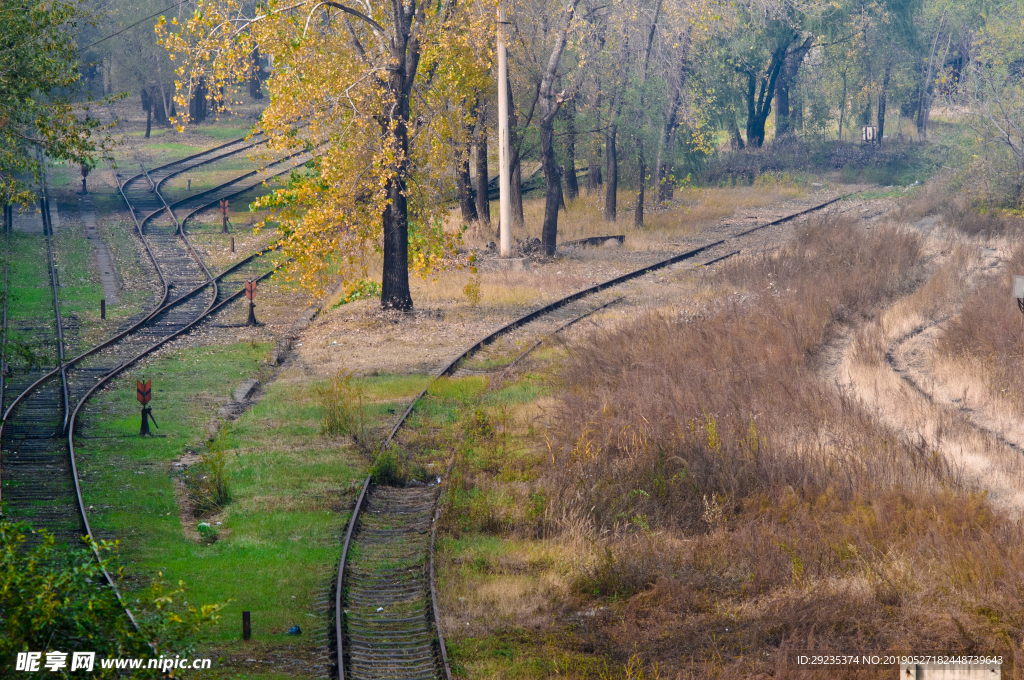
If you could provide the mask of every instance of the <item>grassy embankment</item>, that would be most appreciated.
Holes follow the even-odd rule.
[[[849,650],[965,649],[1014,657],[1024,608],[1015,585],[1024,571],[1018,524],[962,478],[931,443],[892,430],[817,376],[824,348],[847,328],[913,291],[921,264],[919,237],[893,226],[863,232],[855,224],[835,222],[805,228],[796,243],[776,255],[735,261],[706,281],[720,310],[686,323],[659,314],[617,324],[570,344],[561,355],[487,396],[497,403],[465,406],[432,441],[456,459],[445,515],[443,604],[453,658],[468,677],[627,676],[658,662],[664,677],[743,677],[785,668],[788,649]],[[536,390],[521,403],[509,407],[499,396],[515,386]]]

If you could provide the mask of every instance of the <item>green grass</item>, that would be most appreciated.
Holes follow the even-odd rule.
[[[202,451],[206,423],[216,410],[215,398],[224,396],[245,377],[267,378],[269,370],[260,363],[271,346],[243,344],[179,350],[130,373],[97,399],[105,416],[93,417],[80,443],[86,476],[85,493],[93,526],[122,538],[122,556],[139,586],[158,571],[172,581],[185,580],[193,603],[225,602],[222,619],[209,633],[210,654],[249,654],[249,649],[289,648],[294,655],[312,654],[312,636],[328,622],[312,608],[331,583],[351,505],[369,463],[350,451],[347,444],[320,435],[321,410],[314,395],[314,385],[306,382],[273,382],[258,403],[224,431],[231,502],[213,518],[219,539],[208,544],[185,537],[174,493],[174,462],[185,450]],[[381,408],[396,410],[425,385],[426,376],[377,375],[355,381],[365,398]],[[138,439],[139,415],[134,396],[134,379],[143,377],[154,380],[153,410],[160,426],[155,439]],[[244,645],[239,641],[241,610],[252,612],[253,641]],[[241,677],[276,678],[272,670],[262,674],[247,671]],[[291,625],[301,625],[303,636],[285,636]],[[230,677],[237,669],[227,667],[219,677]]]
[[[231,428],[227,438],[229,487],[232,500],[216,527],[221,539],[210,545],[191,540],[183,534],[174,492],[177,481],[171,463],[187,450],[202,451],[206,423],[216,411],[215,397],[224,397],[242,378],[266,376],[267,369],[259,364],[271,346],[240,344],[178,351],[131,372],[100,397],[105,417],[92,419],[80,446],[87,476],[85,494],[94,527],[123,538],[123,555],[135,575],[162,573],[173,581],[181,578],[189,585],[192,602],[228,602],[221,623],[211,631],[211,640],[219,646],[237,639],[240,629],[240,610],[252,611],[255,639],[308,647],[310,636],[286,637],[284,631],[297,624],[311,631],[315,627],[312,606],[316,593],[330,582],[327,575],[337,557],[337,535],[345,521],[349,500],[348,485],[362,473],[347,457],[319,437],[317,410],[294,387],[272,384],[266,397]],[[134,378],[153,379],[154,390],[153,411],[160,428],[155,439],[138,439],[139,414],[134,397]]]
[[[570,650],[576,646],[570,633],[545,633],[519,628],[513,628],[477,638],[455,638],[446,642],[453,673],[456,677],[499,677],[514,680],[530,680],[557,677],[595,677],[605,669],[605,664],[591,656]]]
[[[32,234],[12,231],[10,235],[10,263],[8,289],[8,340],[30,344],[37,360],[47,365],[56,365],[56,327],[45,238],[42,233]],[[12,360],[16,365],[22,362],[16,358]],[[31,333],[27,328],[39,329]],[[14,347],[8,347],[9,354]]]

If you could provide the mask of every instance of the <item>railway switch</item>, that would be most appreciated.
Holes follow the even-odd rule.
[[[256,280],[250,280],[245,282],[245,295],[249,302],[249,308],[248,317],[246,325],[251,326],[257,325],[257,322],[254,311],[255,307],[256,284]]]
[[[137,380],[137,399],[142,406],[141,413],[141,418],[140,437],[150,435],[149,420],[153,420],[153,425],[160,429],[152,414],[152,410],[148,405],[151,399],[152,392],[151,379],[144,382]]]

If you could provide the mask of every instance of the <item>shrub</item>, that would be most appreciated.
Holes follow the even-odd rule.
[[[371,470],[371,480],[374,485],[400,486],[406,484],[407,476],[398,453],[392,448],[382,450],[376,459]]]
[[[380,297],[381,293],[381,283],[365,279],[361,279],[352,283],[347,289],[345,295],[332,308],[336,308],[342,305],[361,299],[376,297]]]
[[[91,651],[96,653],[94,669],[89,678],[123,678],[122,671],[101,668],[100,659],[111,657],[154,658],[158,655],[192,657],[201,631],[217,618],[221,605],[190,606],[186,601],[184,584],[170,590],[159,574],[149,587],[132,595],[128,602],[141,627],[141,633],[132,626],[113,591],[106,587],[102,567],[88,547],[58,546],[51,534],[33,530],[29,524],[0,520],[0,628],[0,668],[13,671],[16,653],[22,651]],[[117,544],[101,540],[96,546],[109,573],[117,578],[124,575],[110,563]],[[143,669],[133,672],[132,678],[163,678],[159,670],[147,670],[144,663]]]
[[[229,483],[229,475],[227,471],[227,432],[222,430],[215,440],[207,442],[207,449],[200,457],[199,461],[185,472],[185,480],[196,517],[203,517],[225,506],[230,502]]]

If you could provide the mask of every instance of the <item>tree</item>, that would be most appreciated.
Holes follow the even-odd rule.
[[[283,252],[294,259],[298,279],[311,290],[323,290],[325,273],[334,266],[350,281],[366,274],[368,250],[383,253],[382,307],[403,310],[412,308],[408,271],[428,272],[453,251],[459,235],[443,231],[441,219],[451,184],[454,148],[472,126],[472,116],[460,106],[485,87],[490,58],[491,16],[450,0],[437,4],[416,1],[366,3],[360,10],[337,2],[271,2],[247,15],[235,0],[201,1],[176,33],[170,29],[180,22],[161,19],[156,30],[174,58],[181,58],[177,96],[180,104],[203,78],[217,99],[222,88],[241,84],[250,71],[254,49],[273,56],[275,71],[266,84],[273,96],[259,124],[274,149],[317,149],[307,174],[294,174],[289,185],[256,203],[273,209],[281,231]]]
[[[97,156],[107,154],[113,143],[108,134],[93,137],[92,133],[107,129],[98,119],[89,117],[90,103],[76,101],[74,92],[80,78],[77,48],[74,37],[77,27],[91,19],[78,0],[56,0],[46,3],[25,3],[0,9],[0,204],[18,201],[26,203],[33,201],[29,178],[39,181],[42,170],[36,153],[93,167]]]
[[[1024,10],[1018,5],[1005,7],[991,15],[983,29],[977,32],[974,58],[959,73],[959,82],[953,81],[951,72],[944,73],[940,81],[947,104],[958,107],[965,112],[965,120],[976,134],[979,147],[970,192],[977,202],[990,205],[1004,203],[1018,210],[1024,203],[1024,45],[1021,40],[1020,27],[1024,21]]]
[[[555,83],[559,65],[566,46],[579,0],[568,0],[563,9],[556,28],[553,34],[551,50],[543,70],[539,88],[539,115],[538,122],[541,151],[541,161],[545,179],[545,206],[542,230],[542,245],[547,256],[553,256],[556,248],[558,211],[562,204],[561,175],[555,159],[554,140],[554,122],[560,106],[564,100],[564,92],[556,92]]]

